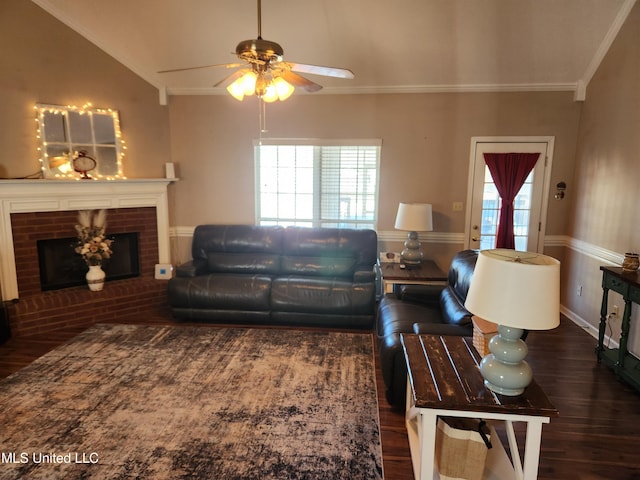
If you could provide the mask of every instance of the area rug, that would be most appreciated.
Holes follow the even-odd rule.
[[[371,334],[270,329],[163,326],[97,325],[0,383],[0,479],[260,479],[383,479],[372,339]]]

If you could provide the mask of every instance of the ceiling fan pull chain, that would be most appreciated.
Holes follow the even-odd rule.
[[[268,132],[266,125],[266,102],[260,97],[258,97],[259,115],[259,122],[260,136],[259,140],[261,144],[262,138],[262,134]]]

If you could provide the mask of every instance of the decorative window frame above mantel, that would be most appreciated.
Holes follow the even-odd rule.
[[[85,176],[94,179],[123,179],[123,161],[125,145],[120,128],[119,114],[117,110],[110,109],[94,108],[90,103],[80,107],[71,105],[63,106],[43,104],[36,104],[36,134],[39,142],[38,151],[43,178],[54,179],[76,179],[83,176],[81,169],[74,169],[74,159],[78,158],[80,152],[95,160],[95,167]]]

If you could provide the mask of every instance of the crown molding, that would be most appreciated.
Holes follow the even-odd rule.
[[[637,0],[625,0],[603,40],[583,75],[581,79],[577,82],[578,86],[575,98],[576,101],[584,101],[586,98],[586,91],[589,83],[596,72],[612,44],[626,20]]]
[[[575,92],[578,87],[578,83],[554,83],[552,84],[477,84],[447,85],[416,85],[382,86],[340,87],[326,87],[318,92],[309,93],[302,90],[296,91],[296,95],[354,95],[377,94],[413,94],[436,93],[486,93],[525,92],[553,92],[566,91]],[[184,96],[228,95],[226,89],[217,87],[190,88],[174,87],[162,87],[167,95]]]

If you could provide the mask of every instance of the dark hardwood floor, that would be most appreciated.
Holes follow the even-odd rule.
[[[572,322],[563,318],[560,327],[552,331],[532,332],[527,339],[529,350],[528,360],[532,367],[537,381],[560,412],[560,416],[543,427],[542,447],[539,471],[539,479],[568,480],[592,480],[599,479],[616,480],[640,479],[640,394],[617,380],[609,369],[596,363],[594,354],[595,340]],[[386,480],[405,480],[413,478],[409,449],[405,430],[403,413],[390,408],[385,400],[380,369],[376,364],[382,441]],[[4,378],[75,335],[80,330],[71,328],[50,334],[10,340],[0,347],[0,378]],[[143,323],[168,323],[169,319],[145,318]],[[520,444],[524,445],[523,431],[515,425]],[[122,323],[136,323],[121,318]]]

